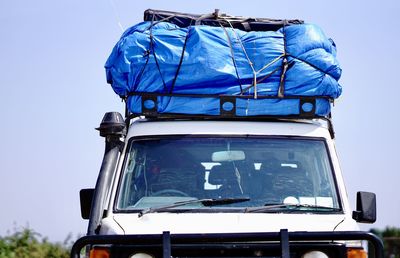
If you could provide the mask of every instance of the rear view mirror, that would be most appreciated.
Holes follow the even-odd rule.
[[[88,189],[81,189],[80,192],[80,199],[81,213],[81,217],[84,219],[89,219],[90,215],[91,205],[94,193],[94,189],[92,188]]]
[[[366,223],[374,223],[376,220],[376,196],[374,193],[366,192],[357,192],[357,200],[356,205],[357,207],[356,211],[353,211],[353,216],[352,216],[357,222]]]
[[[213,162],[217,162],[236,161],[245,160],[245,153],[242,151],[220,151],[212,153],[212,160]]]

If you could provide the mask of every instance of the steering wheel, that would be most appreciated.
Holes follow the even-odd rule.
[[[174,196],[191,197],[186,193],[178,190],[172,189],[166,189],[155,192],[150,196]]]

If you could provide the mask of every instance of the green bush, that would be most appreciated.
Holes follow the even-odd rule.
[[[396,258],[400,258],[400,228],[392,227],[387,227],[383,230],[375,229],[371,229],[370,231],[378,236],[382,239],[384,246],[385,257]]]
[[[0,258],[69,258],[69,251],[68,242],[70,238],[69,236],[64,243],[54,243],[48,242],[47,238],[41,238],[40,234],[37,233],[31,229],[25,228],[19,231],[16,231],[12,234],[5,237],[0,237]]]

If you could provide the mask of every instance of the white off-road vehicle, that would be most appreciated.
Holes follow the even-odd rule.
[[[318,119],[260,119],[254,120],[226,119],[138,118],[132,120],[125,136],[125,125],[119,113],[107,113],[99,129],[101,134],[106,137],[106,152],[96,188],[81,190],[82,217],[89,219],[88,236],[78,241],[74,249],[78,250],[90,243],[92,257],[289,257],[366,257],[360,241],[343,241],[369,239],[380,251],[380,242],[370,234],[358,232],[357,222],[375,222],[375,197],[373,193],[359,192],[357,198],[357,211],[353,212],[350,206],[334,145],[333,134],[329,121]],[[96,256],[98,252],[105,253],[110,256]]]
[[[79,239],[72,248],[71,257],[79,257],[82,252],[91,258],[188,257],[301,257],[306,258],[321,257],[366,257],[368,252],[382,258],[382,243],[376,236],[359,230],[357,222],[373,223],[376,219],[376,199],[374,193],[358,192],[355,212],[350,206],[334,144],[334,132],[330,114],[331,100],[342,93],[337,81],[341,71],[335,59],[335,46],[316,27],[297,21],[240,18],[217,14],[196,16],[148,10],[145,14],[145,22],[129,29],[115,48],[106,65],[108,79],[117,93],[124,98],[127,110],[124,118],[117,112],[106,113],[98,129],[106,142],[104,158],[95,188],[80,190],[82,218],[89,219],[87,235]],[[268,63],[255,72],[251,59]],[[217,55],[223,53],[230,60],[220,60]],[[295,55],[298,48],[306,52]],[[167,20],[175,23],[162,23]]]

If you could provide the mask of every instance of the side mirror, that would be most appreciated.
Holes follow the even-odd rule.
[[[358,222],[365,223],[374,223],[376,220],[376,196],[374,193],[368,192],[357,192],[356,209],[356,211],[353,211],[352,218]]]
[[[89,188],[91,189],[81,189],[80,192],[80,199],[81,213],[81,217],[84,219],[89,219],[90,215],[91,206],[94,194],[94,188]]]

